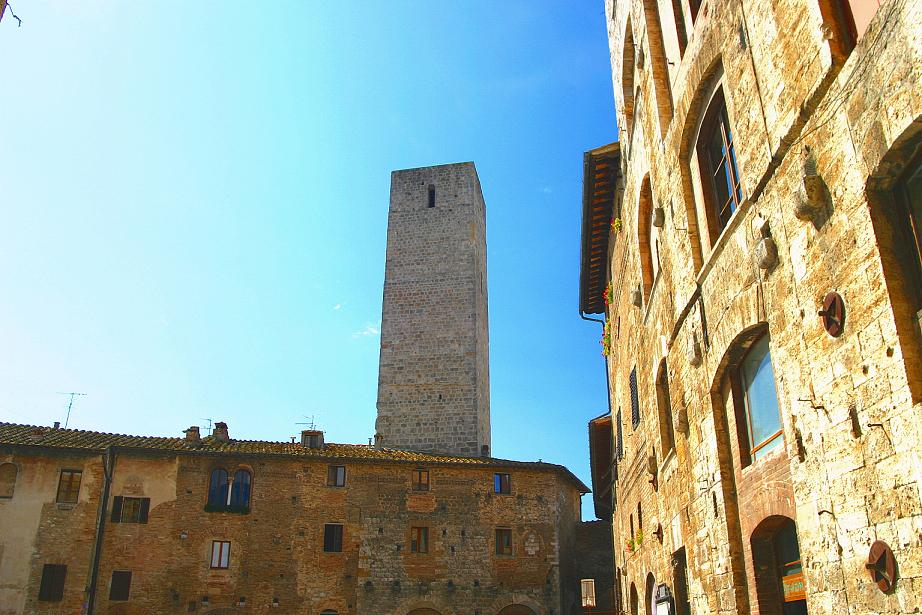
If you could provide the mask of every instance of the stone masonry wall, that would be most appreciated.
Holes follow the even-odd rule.
[[[485,207],[474,163],[461,163],[393,172],[392,178],[383,305],[376,430],[381,446],[473,456],[482,454],[482,446],[490,446]],[[434,207],[429,207],[430,189],[434,191]]]
[[[733,614],[779,612],[757,589],[754,545],[760,544],[759,532],[785,518],[795,520],[804,570],[809,614],[913,613],[922,610],[922,382],[919,372],[921,341],[899,266],[890,187],[922,140],[922,3],[905,0],[884,1],[865,34],[847,57],[841,55],[826,0],[704,0],[693,23],[687,0],[605,0],[624,177],[623,201],[612,204],[623,228],[612,236],[610,260],[614,300],[608,314],[614,337],[608,362],[613,413],[622,410],[625,454],[619,462],[615,519],[616,564],[623,574],[626,612],[644,612],[648,583],[675,585],[674,553],[686,550],[691,612]],[[783,430],[783,446],[750,465],[741,464],[734,415],[723,387],[747,343],[761,331],[767,331]],[[710,234],[695,145],[705,110],[718,87],[723,92],[742,182],[743,202],[723,230]],[[874,540],[885,540],[895,552],[900,577],[893,593],[878,591],[864,565]],[[829,192],[829,205],[809,221],[796,217],[794,209],[805,198],[804,161],[812,156]],[[833,289],[843,295],[848,315],[841,337],[827,335],[817,314],[824,296]],[[655,387],[656,373],[664,360],[667,370],[675,446],[664,440]],[[654,207],[663,207],[664,225],[649,231],[654,242],[638,240],[641,192],[648,180]],[[643,244],[657,245],[659,270],[637,307],[633,301],[643,280]],[[777,249],[777,263],[764,270],[757,261],[757,246],[767,234]],[[641,420],[635,430],[631,423],[630,372],[636,367]],[[679,53],[676,8],[686,23],[689,44]],[[625,107],[622,83],[627,74],[634,82],[632,105]],[[642,523],[643,539],[627,544]]]

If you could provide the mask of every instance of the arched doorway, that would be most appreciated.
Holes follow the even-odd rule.
[[[524,605],[518,604],[514,604],[505,607],[501,610],[498,615],[536,615],[534,611],[530,608]]]
[[[407,615],[442,615],[438,611],[428,608],[420,608],[412,610]]]
[[[756,528],[751,537],[751,541],[757,598],[760,613],[781,613],[785,615],[807,615],[805,587],[795,522],[790,518],[782,516],[772,516],[763,520]]]
[[[656,586],[655,579],[652,573],[647,574],[645,588],[645,609],[646,615],[655,615],[656,611],[654,602],[655,584]]]
[[[638,615],[639,606],[639,602],[637,590],[635,585],[632,581],[630,588],[630,594],[629,598],[630,604],[630,611],[631,615]]]

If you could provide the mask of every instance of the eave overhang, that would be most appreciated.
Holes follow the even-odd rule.
[[[582,314],[599,314],[605,312],[604,293],[607,281],[606,268],[613,210],[621,178],[620,169],[620,142],[615,142],[584,153],[584,168],[581,243],[579,308]]]

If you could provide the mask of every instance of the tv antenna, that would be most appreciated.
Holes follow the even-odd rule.
[[[303,425],[308,426],[308,430],[316,430],[315,417],[316,416],[312,415],[310,417],[304,416],[305,419],[309,419],[309,422],[300,422],[294,423],[297,425]]]
[[[72,392],[58,392],[58,394],[63,395],[69,396],[69,400],[67,404],[67,412],[65,421],[64,428],[67,428],[69,421],[69,419],[74,402],[75,396],[86,396],[86,393]]]
[[[212,419],[208,418],[204,418],[200,417],[200,420],[207,421],[208,424],[206,428],[208,431],[208,435],[210,436],[212,432],[212,426],[213,422]]]

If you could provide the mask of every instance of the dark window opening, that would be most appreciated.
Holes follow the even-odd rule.
[[[717,91],[707,111],[698,140],[697,147],[703,193],[705,200],[710,238],[713,244],[743,201],[742,187],[737,164],[733,137],[722,92]]]
[[[624,455],[623,433],[622,422],[622,415],[620,407],[617,412],[616,425],[616,455],[618,460],[623,459]]]
[[[429,527],[411,527],[411,552],[416,553],[428,553],[428,539]]]
[[[434,185],[429,185],[428,190],[428,208],[434,208],[436,203],[435,198],[435,189]]]
[[[687,571],[687,559],[685,549],[684,546],[673,554],[672,559],[674,585],[675,615],[691,615],[691,610],[688,590]]]
[[[226,470],[219,468],[212,471],[210,479],[208,495],[208,504],[211,506],[223,506],[227,504],[228,500],[229,477]]]
[[[509,528],[497,528],[495,534],[495,551],[496,555],[512,555],[513,550],[512,545],[512,530]]]
[[[127,601],[129,597],[132,574],[130,571],[113,571],[111,580],[109,600],[116,601]]]
[[[656,389],[660,427],[661,444],[664,455],[668,455],[669,451],[673,450],[675,446],[675,439],[673,423],[673,415],[671,404],[668,373],[666,361],[663,360],[659,368],[656,385]]]
[[[249,471],[242,469],[234,473],[234,478],[231,489],[229,504],[232,507],[249,507],[251,476]]]
[[[501,494],[511,494],[511,481],[510,474],[506,473],[494,473],[494,493]]]
[[[14,493],[18,470],[17,466],[12,463],[2,463],[0,466],[0,498],[12,498]]]
[[[631,406],[631,412],[632,428],[636,430],[640,422],[640,412],[637,380],[636,367],[630,372],[629,383]]]
[[[638,502],[637,507],[637,524],[638,530],[643,530],[643,524],[642,507],[641,502]]]
[[[343,524],[324,524],[324,552],[342,552],[343,542]]]
[[[898,220],[896,225],[903,233],[902,241],[897,252],[909,281],[911,298],[914,313],[922,309],[922,148],[910,162],[894,189],[894,195],[898,208]]]
[[[56,501],[59,503],[77,503],[79,494],[79,490],[82,476],[82,471],[72,470],[62,470],[60,475]]]
[[[38,601],[61,601],[63,597],[64,586],[66,575],[67,566],[58,564],[45,564],[43,568]]]
[[[426,469],[416,469],[413,473],[413,491],[429,491],[429,471]]]
[[[678,41],[680,56],[680,60],[683,56],[688,42],[688,37],[683,6],[682,5],[681,0],[672,0],[672,5]]]

